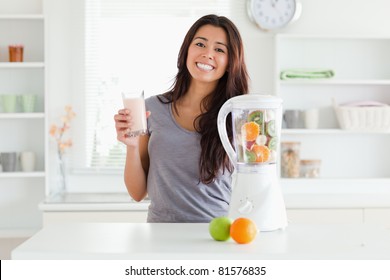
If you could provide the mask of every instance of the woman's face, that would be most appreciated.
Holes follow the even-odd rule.
[[[186,63],[188,70],[192,77],[192,79],[198,82],[209,83],[217,83],[219,79],[223,76],[227,69],[228,63],[228,57],[227,36],[223,28],[210,25],[204,25],[198,29],[189,47],[187,59]]]

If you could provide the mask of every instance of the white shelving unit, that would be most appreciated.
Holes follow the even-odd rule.
[[[332,98],[338,103],[367,100],[373,100],[390,104],[390,41],[390,37],[330,36],[282,34],[275,36],[275,87],[277,94],[284,99],[284,109],[292,109],[305,110],[311,108],[318,108],[320,112],[319,128],[314,130],[308,129],[282,129],[282,141],[296,141],[301,142],[300,159],[322,159],[321,174],[320,179],[282,179],[282,183],[285,188],[304,186],[312,187],[330,185],[353,191],[350,187],[360,185],[358,189],[372,188],[372,192],[387,186],[390,193],[390,150],[386,148],[389,142],[389,133],[372,133],[361,131],[349,131],[340,129],[332,104]],[[280,80],[279,75],[282,70],[299,68],[326,69],[334,69],[335,75],[332,79],[312,80]]]
[[[0,152],[16,152],[31,151],[36,154],[35,172],[22,172],[18,161],[16,172],[0,172],[0,234],[6,232],[13,232],[17,236],[19,231],[24,237],[26,232],[34,232],[42,226],[42,217],[37,205],[45,198],[47,134],[47,116],[45,84],[46,71],[45,62],[45,21],[42,0],[18,0],[14,1],[0,1],[0,94],[12,94],[16,95],[29,94],[37,94],[35,113],[23,113],[19,105],[16,113],[5,113],[0,103],[0,130],[2,134],[0,145]],[[8,62],[8,48],[9,44],[24,44],[24,57],[23,62]]]

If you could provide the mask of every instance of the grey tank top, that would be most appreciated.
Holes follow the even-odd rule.
[[[146,99],[146,109],[152,112],[148,120],[149,140],[148,149],[150,161],[149,171],[147,179],[147,187],[148,195],[151,201],[148,211],[147,222],[165,222],[169,223],[182,222],[205,223],[218,216],[227,215],[231,192],[231,175],[227,170],[219,172],[218,177],[211,183],[207,185],[200,182],[199,176],[200,136],[197,132],[189,131],[181,127],[174,118],[171,108],[171,104],[164,104],[155,96]]]

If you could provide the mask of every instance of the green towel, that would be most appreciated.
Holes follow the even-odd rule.
[[[281,80],[296,79],[318,79],[331,78],[335,75],[333,70],[326,69],[320,70],[322,69],[289,69],[281,72],[280,77]]]

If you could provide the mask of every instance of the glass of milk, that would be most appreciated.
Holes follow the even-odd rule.
[[[127,134],[131,137],[147,134],[147,128],[146,113],[144,97],[144,90],[140,91],[130,91],[122,92],[122,95],[124,107],[130,111],[131,123],[130,132]]]

